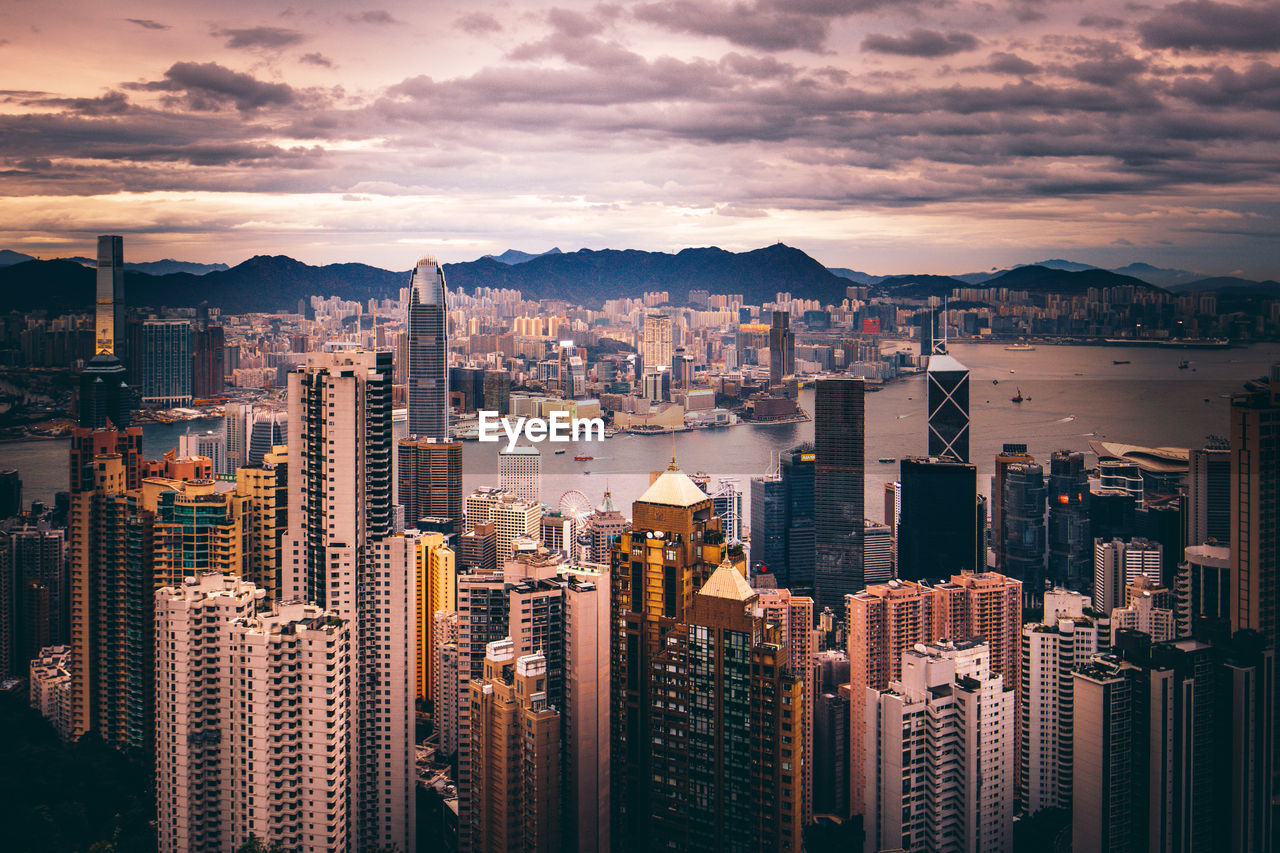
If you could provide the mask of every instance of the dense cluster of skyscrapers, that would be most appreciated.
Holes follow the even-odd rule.
[[[0,547],[1,663],[30,677],[30,702],[69,740],[90,732],[155,769],[157,843],[162,851],[229,851],[253,836],[288,850],[415,850],[425,826],[440,834],[425,846],[476,851],[802,850],[814,822],[861,827],[863,851],[1012,851],[1016,819],[1059,814],[1050,843],[1080,851],[1273,850],[1272,801],[1280,771],[1274,654],[1280,635],[1280,366],[1232,399],[1229,436],[1192,451],[1186,483],[1147,478],[1120,459],[1089,472],[1082,452],[1054,451],[1046,466],[1013,443],[996,458],[989,499],[981,493],[970,453],[969,371],[939,343],[929,345],[925,455],[901,460],[898,479],[886,488],[883,524],[868,518],[864,501],[865,380],[838,374],[815,382],[814,441],[784,451],[769,474],[751,480],[749,524],[738,484],[685,473],[674,456],[624,515],[609,493],[588,513],[545,506],[538,449],[520,445],[499,455],[495,484],[463,495],[461,446],[450,430],[449,310],[442,267],[426,258],[411,273],[404,351],[332,341],[287,371],[287,412],[229,407],[223,434],[186,436],[179,448],[147,461],[133,407],[174,403],[158,386],[133,387],[119,348],[125,334],[120,237],[100,238],[94,354],[80,374],[78,423],[71,436],[65,529],[35,510],[6,525]],[[636,388],[642,396],[692,388],[673,349],[670,316],[644,313]],[[774,310],[768,334],[770,394],[794,395],[796,346],[787,310]],[[571,392],[586,376],[562,345],[556,380]],[[148,322],[147,330],[171,353],[192,330]],[[482,370],[462,396],[511,401]],[[424,763],[416,747],[425,732],[433,760]],[[397,428],[398,388],[408,406]]]

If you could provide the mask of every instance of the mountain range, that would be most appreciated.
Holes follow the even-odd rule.
[[[739,254],[714,247],[686,249],[677,253],[613,250],[548,251],[538,255],[514,250],[444,267],[450,288],[471,291],[478,287],[518,289],[529,299],[559,299],[595,307],[612,298],[636,297],[648,291],[667,291],[671,304],[686,304],[690,290],[742,294],[751,305],[772,301],[780,290],[824,304],[840,303],[851,283],[870,287],[872,292],[909,300],[948,295],[954,288],[1004,288],[1068,294],[1082,294],[1087,288],[1123,285],[1179,291],[1216,291],[1232,301],[1280,297],[1280,284],[1225,277],[1181,281],[1193,273],[1134,264],[1113,271],[1060,259],[985,273],[877,276],[844,268],[828,269],[800,250],[780,243]],[[129,304],[158,307],[195,307],[204,302],[227,313],[290,310],[312,295],[333,296],[356,301],[394,297],[408,284],[410,273],[353,263],[312,266],[285,256],[256,256],[233,267],[170,260],[126,265],[125,281]],[[94,280],[93,262],[83,258],[39,260],[19,252],[0,250],[0,311],[46,310],[55,313],[87,310],[91,305]]]

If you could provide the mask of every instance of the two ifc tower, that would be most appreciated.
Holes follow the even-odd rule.
[[[134,395],[124,363],[126,338],[124,284],[123,239],[120,235],[103,235],[98,238],[95,302],[95,353],[80,377],[78,422],[81,427],[96,429],[111,427],[123,429],[129,426]],[[410,434],[443,442],[448,440],[447,310],[445,282],[442,266],[430,256],[419,261],[411,277],[408,317],[409,334],[408,397]]]

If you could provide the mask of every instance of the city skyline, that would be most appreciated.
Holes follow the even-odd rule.
[[[627,5],[515,3],[482,13],[460,4],[390,2],[374,7],[217,4],[190,10],[130,2],[103,9],[76,2],[8,6],[0,52],[8,69],[1,107],[0,246],[43,256],[77,254],[87,235],[124,231],[136,258],[234,262],[250,255],[282,251],[313,263],[359,260],[400,270],[428,247],[447,262],[518,249],[753,247],[783,239],[830,264],[880,273],[972,271],[1059,256],[1110,267],[1137,260],[1213,274],[1280,277],[1269,249],[1275,230],[1277,4],[1191,0],[1116,8],[1115,4],[813,2],[667,0]]]

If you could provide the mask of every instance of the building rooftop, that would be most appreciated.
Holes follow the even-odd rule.
[[[938,372],[965,372],[969,369],[952,356],[945,354],[935,354],[929,356],[927,372],[931,373]]]
[[[743,575],[726,559],[716,569],[698,594],[744,602],[757,594],[750,586]]]
[[[681,471],[673,457],[669,466],[639,498],[638,502],[686,508],[710,500],[709,496],[687,475]]]

